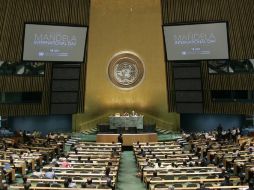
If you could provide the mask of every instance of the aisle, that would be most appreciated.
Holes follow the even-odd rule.
[[[137,170],[134,156],[133,151],[124,151],[122,154],[121,158],[120,167],[118,178],[118,181],[116,190],[143,190],[147,189],[145,187],[139,178],[136,177]]]

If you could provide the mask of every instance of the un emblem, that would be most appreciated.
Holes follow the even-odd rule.
[[[128,52],[124,52],[116,55],[112,58],[109,64],[108,69],[108,75],[111,82],[116,86],[120,88],[127,89],[133,88],[134,87],[142,81],[144,74],[144,67],[142,62],[139,57],[132,53]]]

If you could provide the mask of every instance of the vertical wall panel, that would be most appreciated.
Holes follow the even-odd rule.
[[[228,29],[230,49],[230,59],[247,59],[254,58],[254,45],[253,41],[254,37],[254,14],[253,16],[254,8],[254,0],[161,0],[162,6],[162,17],[164,25],[178,23],[208,22],[209,21],[228,21]],[[207,61],[202,61],[201,68],[203,83],[204,109],[205,113],[224,113],[247,114],[253,114],[254,104],[240,103],[235,102],[227,103],[212,102],[210,94],[210,90],[254,90],[254,74],[243,74],[221,75],[212,75],[208,73]],[[168,82],[168,98],[169,108],[174,107],[175,102],[172,100],[174,95],[172,91],[174,87],[171,82]],[[167,72],[168,81],[172,80],[171,72]],[[171,62],[167,62],[167,68],[171,68]],[[174,109],[168,111],[176,111]]]
[[[26,23],[54,23],[76,25],[76,24],[88,26],[90,4],[90,0],[0,0],[0,60],[17,62],[21,61],[22,53],[22,48],[24,25]],[[39,91],[43,92],[42,100],[42,104],[24,104],[14,105],[0,104],[0,115],[12,116],[29,115],[38,115],[49,114],[50,99],[51,77],[52,63],[46,63],[45,75],[40,77],[28,76],[0,76],[0,92],[16,92]],[[80,87],[81,85],[80,97],[84,97],[85,83],[85,77],[86,69],[85,64],[82,64],[82,74],[80,78]],[[84,98],[82,100],[79,104],[79,111],[82,112],[84,107]]]

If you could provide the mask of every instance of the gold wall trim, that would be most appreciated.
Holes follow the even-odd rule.
[[[74,123],[73,127],[73,131],[78,132],[82,132],[87,130],[90,129],[97,127],[97,124],[102,123],[108,123],[108,115],[106,114],[95,118],[94,118],[91,120],[83,122],[80,122]],[[73,120],[75,121],[78,114],[74,114],[76,115],[73,115]]]
[[[85,101],[85,108],[84,113],[77,114],[74,119],[77,127],[78,125],[92,122],[95,127],[94,119],[105,115],[109,115],[117,112],[121,113],[134,111],[141,113],[152,115],[156,118],[160,119],[161,123],[168,123],[173,122],[173,124],[167,126],[173,129],[179,128],[178,114],[168,113],[172,109],[168,107],[166,68],[164,57],[161,12],[161,2],[157,0],[93,0],[91,2],[89,28],[87,70]],[[145,76],[142,81],[134,88],[127,90],[123,90],[115,87],[108,78],[108,64],[116,52],[133,52],[140,57],[145,69]]]
[[[156,117],[152,115],[148,114],[143,114],[145,115],[144,120],[145,123],[156,123],[156,127],[163,129],[166,129],[173,132],[175,131],[179,131],[180,126],[178,125],[176,125],[176,123],[180,123],[180,119],[179,114],[175,113],[171,113],[170,115],[171,117],[171,121],[167,121],[163,120],[159,117]]]
[[[141,113],[139,114],[144,115],[144,123],[148,124],[155,123],[157,128],[158,127],[164,129],[166,129],[173,132],[174,131],[179,131],[179,127],[181,127],[175,124],[178,123],[179,123],[180,117],[179,119],[179,115],[175,113],[172,113],[168,116],[171,117],[171,121],[166,121],[160,118],[161,117],[156,117],[152,115],[145,113]],[[104,123],[109,123],[109,116],[113,114],[105,114],[88,121],[83,122],[79,122],[75,123],[76,117],[79,114],[75,114],[73,117],[73,122],[74,120],[73,127],[73,131],[77,132],[81,132],[97,127],[97,124]]]

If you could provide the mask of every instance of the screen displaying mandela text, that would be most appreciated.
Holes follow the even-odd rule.
[[[186,25],[164,26],[163,29],[164,33],[164,37],[166,48],[167,60],[171,61],[176,60],[198,60],[221,59],[229,59],[228,47],[227,24],[225,23],[210,23],[208,24],[200,24]]]
[[[87,27],[65,26],[46,25],[32,24],[26,24],[25,27],[24,43],[23,52],[23,61],[61,61],[66,62],[64,61],[77,62],[83,62],[84,58],[84,52],[86,40]]]

